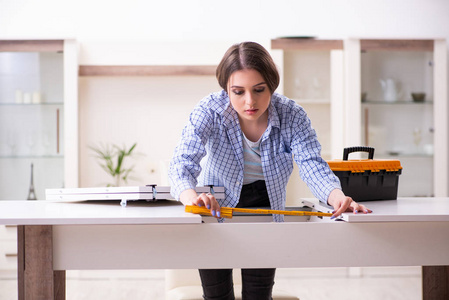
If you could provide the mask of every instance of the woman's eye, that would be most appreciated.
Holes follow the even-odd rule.
[[[260,93],[264,92],[265,88],[258,88],[260,89],[256,89],[255,92]]]
[[[237,95],[242,95],[243,93],[243,91],[235,90],[232,92]]]

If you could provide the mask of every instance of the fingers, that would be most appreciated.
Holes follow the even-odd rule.
[[[212,194],[208,193],[201,193],[197,198],[193,204],[200,206],[204,206],[211,211],[211,215],[217,218],[221,218],[221,214],[220,207],[216,199]]]
[[[363,205],[357,203],[357,202],[353,201],[351,197],[345,197],[342,201],[338,202],[334,207],[335,210],[334,210],[333,214],[332,219],[339,216],[344,212],[351,211],[356,214],[360,212],[367,214],[372,212],[373,211],[369,209]]]
[[[338,204],[335,208],[335,209],[331,218],[332,219],[333,219],[341,215],[341,213],[348,211],[352,211],[354,214],[361,213],[367,214],[368,213],[372,213],[372,210],[368,209],[365,205],[358,204],[357,202],[353,201],[351,197],[346,197],[346,199]]]
[[[345,206],[341,205],[340,207],[336,208],[337,209],[333,211],[333,216],[332,214],[331,219],[333,219],[339,216],[344,212],[346,211],[346,210]]]
[[[355,204],[353,211],[355,213],[363,212],[365,214],[370,213],[373,211],[367,208],[363,205],[357,204],[359,203],[354,202]]]
[[[372,212],[373,211],[369,209],[365,206],[358,203],[354,201],[353,200],[349,207],[353,212],[354,214],[361,213],[367,214]]]
[[[360,212],[362,211],[360,205],[354,201],[352,201],[349,207],[350,210],[353,211],[354,214],[357,214],[360,210]]]
[[[335,209],[332,216],[331,215],[331,219],[333,219],[339,216],[348,209],[348,208],[353,201],[352,198],[348,197],[345,197],[344,199],[336,204],[335,203],[334,209]]]

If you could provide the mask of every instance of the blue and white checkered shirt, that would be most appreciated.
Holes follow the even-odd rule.
[[[188,123],[182,133],[182,138],[175,150],[174,156],[170,164],[169,174],[172,194],[177,200],[184,190],[206,185],[225,186],[225,199],[219,201],[220,206],[235,207],[239,201],[239,197],[242,189],[244,174],[244,161],[242,136],[237,113],[230,104],[229,96],[223,89],[221,92],[213,93],[203,99],[194,109],[190,115]],[[301,178],[305,181],[312,192],[320,201],[326,202],[331,191],[336,188],[341,189],[339,180],[330,169],[328,165],[320,156],[321,147],[310,121],[302,107],[293,101],[279,94],[273,93],[268,110],[268,126],[262,137],[260,145],[262,168],[272,209],[281,210],[285,208],[286,196],[286,186],[293,169],[293,160],[298,164]],[[274,221],[283,221],[283,215],[274,215]]]

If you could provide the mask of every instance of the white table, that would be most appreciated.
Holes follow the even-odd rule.
[[[19,274],[19,299],[65,299],[65,270],[124,269],[240,268],[265,267],[289,268],[294,267],[423,266],[423,299],[443,299],[449,292],[449,287],[445,284],[449,277],[449,198],[404,198],[393,202],[370,202],[369,206],[375,212],[371,215],[344,215],[348,222],[314,218],[308,221],[277,223],[268,222],[252,223],[202,223],[203,217],[184,213],[182,206],[175,202],[129,203],[127,207],[122,207],[116,202],[86,202],[64,203],[42,201],[30,202],[0,201],[0,224],[18,225]],[[202,249],[206,244],[209,253],[219,253],[219,256],[204,256]],[[339,252],[338,258],[328,254],[331,248],[337,248]]]

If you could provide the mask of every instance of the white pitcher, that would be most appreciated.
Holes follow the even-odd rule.
[[[386,79],[384,80],[380,80],[380,83],[382,87],[384,101],[388,102],[392,102],[397,101],[401,94],[399,88],[398,83],[396,82],[392,79]]]

